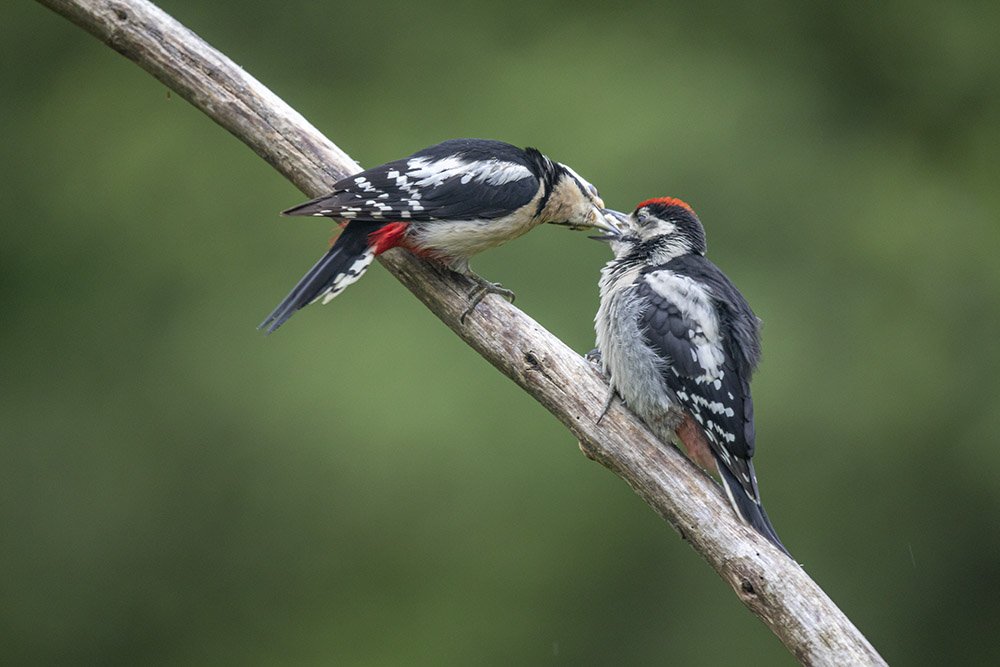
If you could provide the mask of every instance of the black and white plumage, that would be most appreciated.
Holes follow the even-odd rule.
[[[567,166],[551,160],[533,148],[522,149],[500,141],[477,139],[455,139],[436,144],[405,158],[360,172],[337,183],[332,192],[282,212],[289,216],[317,216],[338,219],[346,226],[333,245],[260,326],[272,333],[303,306],[321,299],[326,303],[362,276],[375,257],[391,247],[402,247],[440,262],[480,283],[481,287],[469,310],[488,292],[513,294],[474,275],[468,261],[476,254],[522,235],[541,223],[552,223],[578,229],[595,228],[615,230],[613,219],[608,217],[596,189]]]
[[[679,199],[663,198],[644,201],[628,216],[620,215],[622,233],[595,238],[610,241],[615,257],[603,270],[600,283],[601,303],[595,321],[600,358],[613,390],[665,441],[678,437],[692,458],[719,475],[729,499],[740,517],[786,553],[761,503],[752,458],[756,442],[750,380],[761,355],[759,321],[740,292],[718,267],[704,256],[706,248],[704,228],[691,208]]]

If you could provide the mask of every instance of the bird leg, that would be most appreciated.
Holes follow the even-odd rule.
[[[514,302],[515,295],[513,291],[502,287],[501,283],[492,283],[473,273],[467,275],[479,284],[470,294],[471,303],[461,315],[460,321],[464,324],[467,316],[471,313],[487,294],[496,294],[508,299],[510,303]]]
[[[586,361],[597,366],[600,371],[607,377],[607,375],[604,371],[602,360],[602,354],[599,348],[594,348],[587,353],[584,357]],[[616,393],[614,388],[609,386],[609,391],[608,396],[600,414],[594,425],[599,425],[603,418],[607,413],[614,400]]]
[[[614,388],[609,387],[609,391],[608,396],[605,403],[599,416],[594,425],[599,425],[603,418],[607,413],[611,406],[614,400],[616,393]]]

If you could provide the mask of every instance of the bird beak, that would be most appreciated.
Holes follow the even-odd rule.
[[[629,219],[628,215],[609,209],[602,209],[603,216],[601,216],[594,226],[610,233],[603,235],[590,236],[591,239],[602,241],[611,241],[622,237],[622,231],[617,224],[627,224]]]

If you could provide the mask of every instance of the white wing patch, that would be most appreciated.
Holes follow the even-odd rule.
[[[481,183],[497,186],[531,177],[531,171],[523,165],[495,159],[476,161],[468,161],[453,156],[437,160],[425,158],[413,158],[407,161],[408,173],[396,177],[398,187],[406,187],[408,179],[412,179],[415,186],[419,188],[438,187],[451,177],[461,176],[461,183],[466,184],[474,180]]]
[[[646,280],[653,291],[662,296],[675,305],[685,319],[693,323],[694,328],[687,333],[692,346],[692,358],[704,371],[703,375],[694,380],[698,383],[719,382],[724,375],[723,365],[725,356],[722,347],[718,321],[708,288],[691,278],[666,270],[660,270],[646,274]]]
[[[376,192],[377,190],[366,177],[362,176],[354,178],[355,183],[363,192]]]

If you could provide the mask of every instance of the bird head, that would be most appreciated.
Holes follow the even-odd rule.
[[[617,232],[590,238],[609,242],[617,258],[639,254],[648,263],[663,263],[675,257],[687,254],[704,254],[706,250],[706,241],[704,229],[697,216],[689,205],[679,199],[667,197],[647,200],[639,204],[629,216],[616,211],[606,210],[606,214],[616,220]]]
[[[619,232],[616,224],[617,218],[607,212],[596,187],[582,177],[567,165],[553,162],[548,198],[540,215],[543,222],[568,227],[575,230],[591,229],[596,228],[613,234]]]

